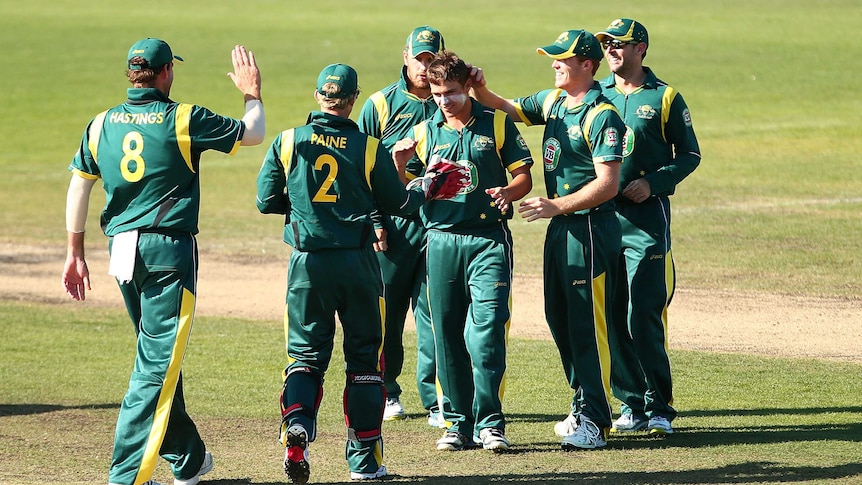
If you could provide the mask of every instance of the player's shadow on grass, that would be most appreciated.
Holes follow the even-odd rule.
[[[790,408],[768,408],[746,409],[717,409],[695,410],[684,410],[679,412],[679,417],[705,417],[728,416],[768,416],[773,417],[777,415],[808,415],[830,413],[862,413],[862,406],[846,406],[844,407],[812,407]]]
[[[59,411],[72,410],[119,409],[120,403],[104,403],[102,404],[86,404],[73,406],[50,404],[0,404],[0,417],[13,416],[20,416],[40,414]]]
[[[405,476],[394,474],[382,480],[369,483],[397,483],[406,482],[430,485],[447,485],[452,483],[487,484],[498,484],[502,482],[516,482],[520,484],[562,483],[583,483],[593,485],[610,485],[627,484],[650,485],[699,484],[744,484],[770,482],[799,483],[817,480],[835,480],[853,478],[862,479],[862,464],[856,463],[842,464],[829,467],[809,466],[789,466],[779,463],[753,461],[713,468],[680,470],[660,472],[623,472],[541,473],[469,476],[448,477],[444,476]],[[226,479],[206,481],[207,485],[282,485],[286,482],[255,482],[244,478],[234,480]],[[313,482],[317,484],[346,482]]]

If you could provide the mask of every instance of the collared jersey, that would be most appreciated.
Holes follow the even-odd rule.
[[[653,195],[672,195],[676,185],[692,172],[699,164],[701,157],[699,146],[693,128],[690,112],[682,96],[673,88],[657,78],[649,68],[645,67],[646,75],[643,85],[628,95],[616,88],[613,74],[601,81],[604,95],[616,106],[627,126],[624,148],[624,162],[621,168],[620,189],[625,188],[632,180],[645,177],[649,183]]]
[[[572,108],[566,108],[566,92],[560,89],[546,90],[514,100],[519,116],[528,125],[544,124],[543,149],[544,175],[548,198],[562,197],[575,192],[596,178],[594,163],[622,162],[622,137],[625,132],[625,126],[617,110],[602,94],[599,84],[595,83],[579,105]],[[575,212],[579,214],[595,211],[613,210],[614,206],[612,199],[593,209]]]
[[[81,144],[68,169],[85,178],[101,178],[106,195],[106,203],[101,215],[101,226],[107,236],[130,230],[161,229],[197,233],[200,201],[199,163],[202,152],[212,149],[233,155],[240,145],[245,127],[241,120],[220,116],[203,107],[172,101],[159,90],[152,88],[129,88],[127,101],[96,116],[89,124],[83,135]]]
[[[389,213],[405,215],[415,212],[424,201],[424,195],[418,190],[406,190],[399,177],[390,155],[377,139],[360,132],[356,123],[348,119],[321,112],[312,112],[306,125],[284,131],[275,138],[266,155],[257,180],[257,206],[262,213],[289,214],[284,230],[284,241],[296,249],[303,251],[336,248],[362,248],[369,244],[372,227],[369,213],[378,205]]]
[[[489,195],[485,193],[485,189],[508,185],[506,171],[510,172],[533,163],[528,147],[520,133],[506,113],[485,107],[472,98],[471,119],[460,131],[448,126],[442,112],[438,112],[430,119],[414,127],[411,137],[417,141],[416,156],[408,165],[418,162],[422,165],[412,171],[423,171],[431,157],[436,154],[445,159],[464,163],[470,167],[470,183],[451,200],[432,200],[425,204],[420,211],[425,226],[431,229],[475,228],[497,224],[504,220],[512,218],[512,211],[501,212]]]
[[[421,98],[409,92],[406,77],[406,68],[402,68],[402,72],[399,80],[372,94],[364,104],[360,113],[358,124],[360,131],[380,139],[384,147],[388,150],[398,141],[408,136],[415,125],[429,118],[437,112],[438,108],[432,97]],[[408,173],[408,180],[423,174],[419,173]]]

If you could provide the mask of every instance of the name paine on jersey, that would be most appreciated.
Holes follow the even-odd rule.
[[[348,138],[343,136],[325,135],[313,133],[312,132],[310,141],[312,144],[335,148],[343,149],[347,147]]]
[[[108,120],[109,123],[124,124],[135,124],[139,125],[156,124],[162,124],[165,119],[165,112],[132,113],[112,112]]]

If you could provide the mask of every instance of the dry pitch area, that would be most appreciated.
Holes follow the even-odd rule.
[[[670,348],[723,352],[738,352],[767,355],[829,359],[862,363],[862,304],[857,300],[811,298],[766,294],[746,294],[678,288],[669,312]],[[198,315],[264,319],[280,322],[282,318],[287,260],[285,252],[266,258],[232,261],[213,254],[202,253],[198,297]],[[0,243],[0,299],[76,305],[63,292],[60,281],[65,255],[64,247],[29,246]],[[528,338],[551,339],[543,318],[542,281],[538,278],[517,277],[514,284],[513,318],[510,335]],[[93,288],[84,304],[122,307],[122,301],[113,278],[107,275],[108,251],[91,251],[87,256]]]

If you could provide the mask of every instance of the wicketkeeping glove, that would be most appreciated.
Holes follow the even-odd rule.
[[[413,180],[407,185],[408,190],[419,186],[423,190],[426,200],[444,200],[454,198],[459,191],[470,184],[470,172],[466,166],[457,162],[444,159],[437,155],[433,155],[424,175]]]

